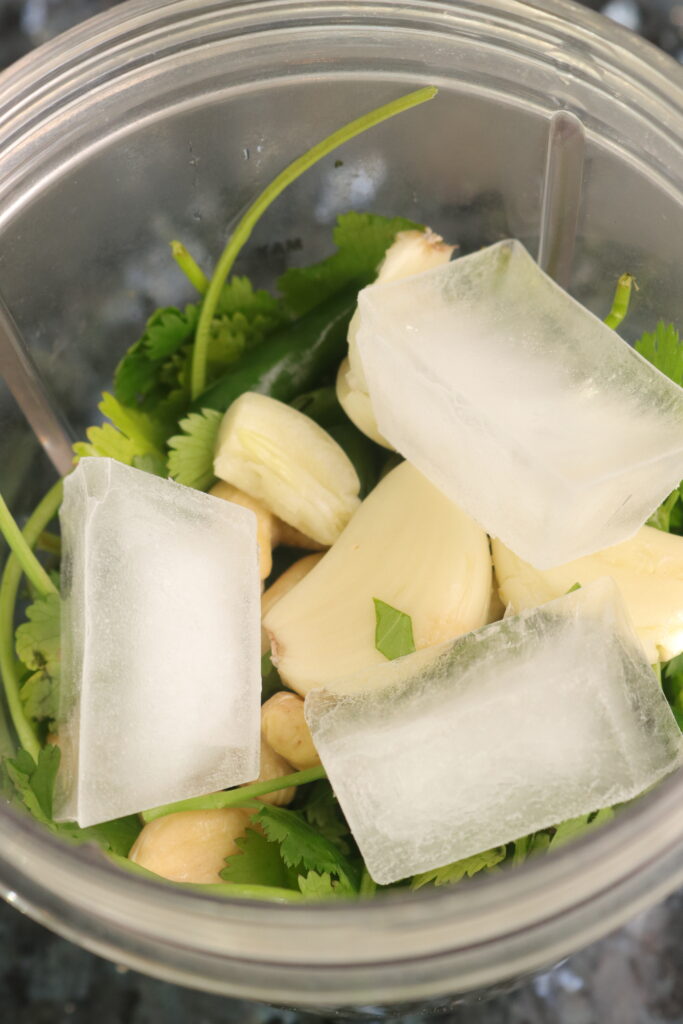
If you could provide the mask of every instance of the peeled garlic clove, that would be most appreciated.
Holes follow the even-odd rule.
[[[239,488],[262,503],[269,511],[304,534],[326,546],[334,543],[358,506],[360,485],[355,469],[343,450],[326,431],[304,414],[268,396],[251,392],[241,395],[230,407],[220,425],[213,469],[219,478]]]
[[[431,646],[485,624],[489,612],[492,574],[488,538],[482,529],[406,461],[390,472],[367,497],[338,541],[323,557],[319,564],[264,616],[264,625],[270,637],[273,659],[284,682],[303,695],[317,687],[329,687],[334,681],[386,660],[375,648],[375,616],[373,598],[378,598],[411,616],[416,648]]]
[[[683,652],[683,538],[644,525],[630,540],[549,570],[538,570],[522,560],[498,540],[492,542],[494,563],[501,599],[516,612],[543,604],[566,593],[576,583],[584,585],[604,576],[612,577],[619,588],[634,626],[652,663],[668,660]]]
[[[429,229],[423,231],[411,230],[398,233],[378,269],[376,281],[385,283],[418,274],[448,262],[455,247],[444,243],[442,238]],[[348,336],[349,351],[348,358],[341,365],[336,384],[337,396],[342,407],[356,427],[373,440],[387,448],[392,447],[379,432],[371,404],[364,372],[356,341],[359,318],[356,310],[349,325]]]
[[[367,391],[352,387],[350,383],[350,363],[348,357],[340,365],[336,381],[336,390],[337,398],[344,411],[354,425],[363,433],[373,441],[392,451],[393,449],[380,433],[376,422],[370,398]]]
[[[262,619],[274,605],[300,582],[318,563],[323,558],[323,553],[314,553],[300,559],[294,563],[261,595],[261,615]],[[269,640],[264,629],[262,627],[262,654],[267,652],[269,648]]]

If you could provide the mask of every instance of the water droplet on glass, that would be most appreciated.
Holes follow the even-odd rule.
[[[247,162],[250,158],[250,152],[249,148],[245,147],[242,150],[242,158]]]

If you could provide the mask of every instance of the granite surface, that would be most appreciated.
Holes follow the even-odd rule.
[[[4,1024],[224,1024],[312,1024],[314,1018],[190,991],[119,968],[69,944],[0,902],[0,1021]],[[461,1006],[437,1018],[444,1024],[683,1024],[683,893],[679,893],[632,921],[627,927],[578,954],[554,970],[528,981],[511,994]],[[0,0],[0,67],[83,18],[114,5],[109,0]],[[588,0],[587,4],[648,38],[683,62],[683,4],[671,0]],[[402,1024],[414,1024],[427,1018],[410,1016]]]

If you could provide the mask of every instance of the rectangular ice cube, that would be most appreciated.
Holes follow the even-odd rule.
[[[394,447],[487,530],[527,561],[540,568],[552,567],[610,546],[632,535],[683,477],[683,390],[655,369],[615,333],[544,274],[518,241],[506,241],[400,282],[373,285],[360,292],[357,341],[379,430]]]
[[[65,481],[65,497],[60,514],[63,542],[62,687],[58,728],[62,757],[56,807],[57,820],[73,820],[86,826],[168,802],[188,798],[253,780],[258,775],[260,744],[260,592],[255,516],[247,509],[104,458],[85,458]]]
[[[315,690],[306,697],[305,713],[318,751],[373,880],[384,885],[492,848],[568,819],[629,800],[681,764],[681,734],[658,682],[633,631],[613,580],[605,578],[540,607],[492,624],[452,641],[367,670],[336,684],[333,691]]]

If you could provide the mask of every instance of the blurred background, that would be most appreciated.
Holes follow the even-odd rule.
[[[60,939],[0,902],[0,1024],[247,1024],[315,1024],[310,1017],[190,991],[144,977],[104,961]],[[625,928],[575,956],[553,970],[528,981],[513,992],[452,1010],[433,1019],[445,1024],[683,1024],[683,895],[683,891],[638,917]],[[79,21],[114,6],[117,0],[0,0],[0,69]],[[683,63],[683,0],[583,0],[583,4],[644,37]],[[401,1024],[424,1024],[425,1017],[409,1016]],[[368,1008],[367,1021],[383,1019]]]

